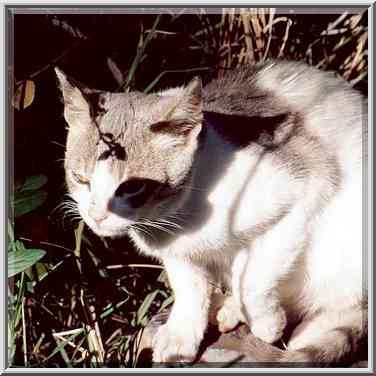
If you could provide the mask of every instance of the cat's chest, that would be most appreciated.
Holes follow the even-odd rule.
[[[187,257],[196,257],[215,262],[229,258],[244,246],[244,236],[257,236],[258,225],[267,223],[279,210],[281,206],[291,201],[295,195],[294,190],[285,188],[291,186],[291,177],[285,170],[275,169],[269,158],[255,158],[249,153],[243,152],[236,154],[230,165],[224,170],[219,179],[206,190],[198,189],[192,192],[191,196],[179,210],[181,216],[179,224],[181,228],[172,234],[160,233],[154,235],[155,241],[149,242],[139,234],[130,234],[141,252],[155,257],[162,258],[168,255]],[[193,183],[194,187],[204,187],[205,171],[210,170],[211,166],[206,166],[199,173]]]
[[[152,238],[147,238],[141,234],[136,232],[130,233],[130,235],[135,244],[142,253],[161,259],[168,256],[181,257],[187,257],[191,258],[193,256],[209,258],[216,258],[218,255],[218,250],[226,248],[229,243],[229,236],[226,230],[225,221],[223,217],[214,217],[210,219],[206,219],[206,223],[199,224],[200,220],[195,223],[192,222],[184,228],[180,230],[174,235],[166,233],[154,233]]]
[[[244,236],[251,233],[260,223],[264,223],[278,211],[280,205],[290,200],[289,193],[280,188],[288,184],[289,176],[280,171],[272,173],[273,169],[266,158],[261,162],[252,158],[245,153],[239,153],[217,182],[211,186],[207,192],[196,190],[179,210],[181,214],[181,229],[174,231],[174,234],[155,234],[155,241],[148,241],[137,234],[133,235],[133,240],[142,252],[162,259],[166,256],[195,257],[216,263],[229,259],[244,245]],[[202,187],[200,179],[205,179],[204,175],[199,175],[195,182],[196,186]]]

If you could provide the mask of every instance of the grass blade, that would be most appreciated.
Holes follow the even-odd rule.
[[[137,312],[137,324],[140,325],[144,326],[146,324],[147,314],[151,305],[159,292],[159,290],[156,290],[149,293],[144,300]]]
[[[58,353],[60,352],[62,354],[64,361],[68,360],[67,366],[69,362],[69,358],[67,359],[66,357],[64,360],[65,355],[67,355],[66,351],[64,349],[66,345],[68,345],[69,342],[71,342],[79,335],[83,332],[83,329],[81,329],[81,330],[73,334],[67,338],[63,341],[59,343],[58,339],[55,338],[55,335],[54,337],[57,344],[57,346],[54,350],[44,361],[44,363],[46,362]],[[63,349],[63,353],[62,351]]]
[[[135,73],[143,58],[146,48],[153,37],[155,33],[155,31],[159,23],[161,16],[162,15],[158,15],[155,20],[153,25],[149,32],[148,32],[144,42],[143,39],[143,33],[141,33],[136,54],[136,55],[133,61],[130,69],[128,73],[126,82],[123,86],[123,90],[127,90],[130,85],[134,79],[135,75]]]
[[[208,67],[199,67],[195,68],[187,69],[169,70],[166,70],[161,72],[144,90],[145,94],[146,93],[150,92],[165,74],[172,73],[183,73],[201,71],[205,71],[211,69]]]

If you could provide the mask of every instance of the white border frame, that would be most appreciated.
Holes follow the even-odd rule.
[[[8,204],[6,200],[7,185],[6,167],[7,159],[6,128],[10,125],[6,123],[7,99],[6,84],[7,80],[6,69],[7,44],[6,26],[7,18],[5,5],[9,7],[14,6],[34,7],[49,8],[64,6],[80,7],[84,6],[86,13],[92,7],[104,5],[107,9],[111,7],[124,6],[137,8],[148,7],[176,6],[199,7],[215,6],[219,8],[227,6],[235,7],[240,6],[264,7],[279,6],[289,7],[300,6],[315,8],[323,6],[338,6],[338,8],[358,8],[367,6],[369,11],[368,18],[369,31],[368,36],[369,66],[368,83],[368,102],[369,128],[367,144],[368,150],[368,161],[366,175],[367,183],[364,190],[367,195],[366,216],[367,226],[366,230],[367,244],[367,277],[369,293],[368,311],[369,333],[369,347],[368,368],[330,368],[326,369],[318,368],[235,368],[228,369],[218,368],[162,368],[158,369],[98,368],[83,369],[53,368],[7,368],[7,335],[2,336],[4,340],[0,342],[0,372],[12,374],[23,373],[69,373],[165,373],[199,373],[203,372],[212,373],[321,373],[373,373],[373,341],[374,337],[373,316],[373,264],[374,260],[372,252],[373,248],[373,131],[373,71],[374,53],[373,49],[374,35],[374,27],[373,22],[375,14],[375,8],[372,1],[332,1],[328,4],[325,0],[303,3],[297,0],[293,0],[286,3],[264,0],[249,4],[248,1],[238,0],[233,5],[228,2],[208,0],[204,2],[197,0],[192,0],[188,2],[165,1],[161,2],[156,0],[133,2],[118,0],[113,0],[109,3],[93,0],[89,4],[84,0],[61,2],[42,0],[36,2],[32,0],[14,1],[8,3],[0,0],[2,13],[0,21],[3,32],[3,37],[1,41],[1,50],[5,52],[1,61],[1,81],[3,88],[1,94],[0,111],[3,115],[3,122],[0,133],[0,179],[2,183],[0,190],[0,208],[4,208],[3,214],[0,218],[0,236],[3,247],[3,260],[0,264],[1,271],[4,278],[1,280],[0,293],[1,300],[4,304],[4,310],[0,312],[1,325],[0,333],[7,334],[7,278],[6,273],[7,251],[5,247],[7,234],[5,230],[7,222],[6,216],[7,212],[6,208]],[[64,9],[60,8],[59,13]]]

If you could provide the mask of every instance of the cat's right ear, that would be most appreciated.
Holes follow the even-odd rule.
[[[64,101],[64,115],[65,119],[70,127],[74,127],[81,126],[90,122],[90,108],[89,104],[86,100],[81,90],[74,83],[63,71],[56,67],[55,66],[55,71],[63,97]]]

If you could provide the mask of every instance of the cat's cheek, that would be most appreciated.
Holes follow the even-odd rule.
[[[71,194],[74,200],[77,202],[78,210],[81,216],[87,225],[88,224],[90,228],[92,224],[88,214],[88,211],[90,199],[90,194],[87,190],[87,192],[83,189],[75,191]]]

